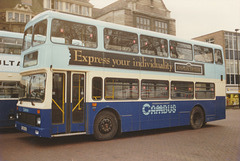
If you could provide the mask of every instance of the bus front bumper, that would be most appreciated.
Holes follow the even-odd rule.
[[[50,131],[49,129],[37,127],[29,125],[16,121],[15,124],[15,128],[19,130],[20,131],[33,135],[40,137],[44,137],[49,138],[51,137]]]

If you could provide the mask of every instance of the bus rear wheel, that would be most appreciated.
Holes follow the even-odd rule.
[[[98,140],[109,140],[113,138],[116,134],[118,129],[118,122],[116,116],[112,112],[108,111],[101,111],[96,117],[94,124],[94,137]]]
[[[201,107],[197,106],[195,107],[194,107],[191,113],[190,118],[190,124],[193,130],[194,129],[198,129],[204,126],[205,122],[205,116],[204,112]]]

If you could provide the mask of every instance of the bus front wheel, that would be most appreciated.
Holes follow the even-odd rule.
[[[197,106],[195,107],[194,107],[191,113],[190,118],[190,124],[193,129],[198,129],[204,126],[205,122],[205,116],[204,112],[201,107]]]
[[[112,112],[108,111],[101,111],[96,117],[94,124],[94,137],[98,140],[109,140],[113,138],[116,134],[118,129],[118,122],[116,116]]]

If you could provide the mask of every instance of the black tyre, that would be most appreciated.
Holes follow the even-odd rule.
[[[201,107],[197,106],[195,107],[194,107],[191,113],[190,118],[190,124],[193,129],[198,129],[204,126],[205,122],[205,116],[204,112]]]
[[[94,137],[98,140],[109,140],[113,138],[116,134],[118,130],[118,122],[116,116],[112,112],[108,111],[101,111],[96,117],[94,124]]]

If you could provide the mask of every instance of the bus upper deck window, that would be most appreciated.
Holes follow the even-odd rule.
[[[106,28],[104,30],[104,45],[105,49],[110,50],[120,51],[127,52],[138,53],[138,35],[134,33],[122,31],[121,30],[117,30]]]
[[[194,46],[194,57],[195,61],[203,62],[208,63],[212,63],[214,62],[213,53],[213,49],[211,48],[201,46],[195,45]]]
[[[141,53],[143,54],[154,55],[163,57],[167,57],[168,55],[168,43],[166,39],[159,38],[153,37],[142,35],[140,37],[140,45]]]
[[[174,41],[170,41],[170,54],[172,58],[175,58],[185,60],[191,60],[193,59],[192,50],[192,45],[190,44],[185,43],[181,42]]]
[[[96,48],[97,46],[97,29],[96,27],[91,25],[83,24],[67,21],[60,20],[54,19],[52,22],[51,37],[51,41],[55,43],[71,45],[88,47],[91,48]]]
[[[47,20],[44,20],[40,22],[35,25],[34,28],[33,44],[33,46],[40,45],[38,44],[42,44],[44,43],[46,39],[47,25]]]
[[[215,63],[218,64],[222,65],[223,63],[222,53],[221,50],[217,49],[215,49]]]
[[[24,35],[23,46],[23,50],[25,50],[29,48],[30,48],[32,43],[31,44],[32,40],[32,27],[29,27],[26,31],[25,29]]]

